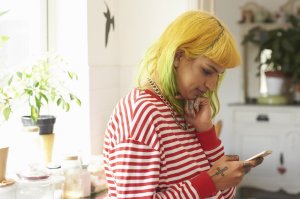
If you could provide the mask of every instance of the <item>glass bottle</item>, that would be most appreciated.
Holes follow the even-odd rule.
[[[83,195],[82,184],[81,176],[82,172],[82,167],[81,162],[78,156],[67,156],[62,163],[62,167],[65,179],[64,190],[64,198],[68,198],[72,199],[79,198]]]

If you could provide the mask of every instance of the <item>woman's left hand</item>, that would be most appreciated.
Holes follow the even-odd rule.
[[[212,113],[209,100],[207,97],[200,96],[193,100],[186,100],[185,105],[185,118],[187,122],[191,124],[195,127],[197,132],[201,132],[209,130],[213,126],[212,121]]]

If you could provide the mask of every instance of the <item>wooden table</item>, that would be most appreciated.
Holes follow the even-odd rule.
[[[92,194],[90,197],[86,197],[86,199],[104,199],[107,195],[107,190],[103,190],[105,191],[100,191],[102,192]]]

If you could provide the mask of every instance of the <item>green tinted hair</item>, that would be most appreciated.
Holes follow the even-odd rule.
[[[208,13],[201,11],[187,11],[175,19],[167,28],[160,37],[147,51],[141,63],[140,70],[137,77],[139,88],[144,89],[146,84],[146,78],[148,77],[155,81],[162,93],[173,106],[179,114],[183,115],[184,111],[183,100],[174,99],[178,92],[176,87],[175,70],[173,64],[176,52],[183,50],[187,57],[192,59],[200,56],[204,56],[212,60],[225,69],[234,67],[240,64],[240,55],[237,49],[236,44],[231,34],[224,24],[214,16]],[[206,95],[209,98],[213,112],[213,117],[219,112],[220,105],[217,93],[219,85],[223,78],[223,75],[220,75],[216,90],[207,92]]]

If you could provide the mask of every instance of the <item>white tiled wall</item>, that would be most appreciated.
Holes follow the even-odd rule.
[[[127,94],[135,85],[135,77],[139,63],[144,53],[151,43],[157,38],[172,19],[180,13],[188,8],[193,1],[181,0],[178,1],[168,0],[163,1],[159,0],[135,0],[119,1],[118,0],[106,2],[115,20],[115,30],[111,33],[112,43],[105,48],[103,43],[104,35],[104,29],[103,12],[107,10],[103,2],[96,0],[91,0],[88,4],[89,55],[90,89],[90,112],[91,150],[93,154],[102,153],[103,138],[106,125],[114,107],[119,98]],[[102,27],[98,25],[102,23]]]
[[[106,67],[89,67],[90,75],[90,128],[91,136],[90,134],[91,149],[92,153],[100,153],[102,149],[101,147],[103,143],[103,139],[105,127],[109,117],[116,103],[119,98],[120,86],[120,74],[118,66],[110,66]]]

